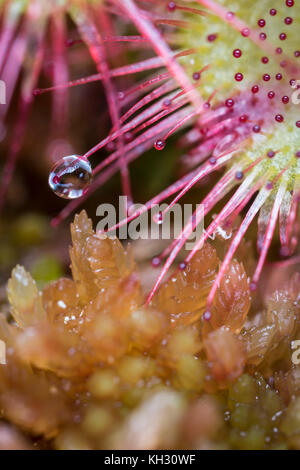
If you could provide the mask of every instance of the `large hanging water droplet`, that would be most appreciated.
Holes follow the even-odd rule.
[[[55,166],[50,173],[48,182],[50,187],[57,196],[68,199],[74,199],[82,196],[92,180],[92,170],[88,160],[80,156],[74,155],[70,155],[62,158]]]

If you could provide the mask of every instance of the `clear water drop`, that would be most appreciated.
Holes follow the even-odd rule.
[[[50,173],[48,182],[50,187],[57,196],[67,199],[74,199],[82,196],[90,184],[92,179],[92,169],[87,159],[77,155],[69,155],[71,156],[66,156],[59,160]]]

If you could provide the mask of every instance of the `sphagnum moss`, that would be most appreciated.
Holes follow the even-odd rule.
[[[290,342],[300,334],[299,284],[297,276],[270,297],[264,309],[255,314],[249,314],[250,304],[249,288],[243,266],[235,259],[229,266],[224,279],[226,288],[220,286],[215,299],[213,322],[204,321],[205,299],[209,287],[217,273],[218,258],[214,247],[206,243],[184,270],[161,286],[151,307],[144,307],[137,265],[118,240],[96,235],[86,214],[82,212],[76,216],[71,228],[72,240],[71,254],[73,279],[63,278],[45,287],[39,294],[29,274],[20,265],[14,269],[8,287],[13,321],[8,322],[3,314],[0,318],[0,338],[7,345],[7,364],[0,367],[0,404],[3,418],[18,427],[21,433],[25,431],[38,446],[62,449],[112,449],[207,448],[266,449],[299,448],[300,420],[298,397],[300,388],[297,367],[291,363]],[[7,439],[11,446],[19,447],[32,445],[6,428]]]
[[[23,49],[32,42],[32,53],[18,60],[17,73],[24,69],[25,79],[22,83],[21,110],[0,194],[0,207],[8,186],[24,131],[27,113],[32,103],[32,92],[37,97],[47,91],[53,91],[56,127],[63,128],[60,118],[66,115],[67,88],[101,80],[106,97],[112,128],[106,137],[84,154],[64,157],[51,172],[49,182],[57,194],[70,198],[81,196],[80,203],[115,173],[120,171],[123,191],[130,206],[133,200],[128,165],[153,146],[158,150],[163,151],[169,137],[180,130],[184,131],[182,143],[182,160],[190,172],[147,203],[146,210],[170,196],[175,196],[161,217],[191,188],[202,179],[220,169],[225,169],[224,174],[202,201],[205,217],[210,213],[218,202],[235,190],[184,262],[189,263],[200,246],[218,227],[231,224],[244,209],[248,209],[227,251],[207,298],[207,319],[212,316],[212,306],[219,284],[251,223],[258,216],[257,241],[259,256],[250,287],[253,292],[256,288],[279,220],[281,256],[290,256],[297,246],[298,234],[299,172],[299,141],[300,123],[298,115],[299,96],[297,91],[300,53],[298,46],[299,4],[294,1],[251,0],[236,2],[229,0],[198,0],[194,2],[114,0],[96,1],[74,0],[46,4],[38,0],[20,1],[3,6],[4,23],[8,29],[0,46],[1,64],[11,72],[11,60],[7,52],[11,40],[19,35],[18,28],[24,18],[32,30],[32,37],[21,29]],[[84,43],[96,67],[96,74],[67,83],[66,42],[69,46]],[[146,302],[150,302],[195,225],[201,222],[197,210],[181,234],[159,258],[166,261]],[[46,89],[36,88],[43,59],[47,25],[51,20],[54,26],[53,42],[54,86]],[[116,67],[114,54],[119,43],[141,47],[140,61]],[[116,78],[149,71],[155,74],[127,89],[120,89]],[[92,171],[89,158],[104,147],[110,154],[93,169],[96,179],[88,190]],[[66,41],[65,15],[70,15],[81,39]],[[121,19],[112,23],[117,32],[124,23],[124,29],[133,24],[137,30],[135,35],[111,34],[111,12]],[[79,204],[74,201],[54,221],[55,225]],[[145,48],[151,47],[156,55],[145,60]],[[10,80],[10,102],[16,80]],[[141,215],[138,209],[129,218]]]
[[[182,130],[182,161],[189,173],[147,202],[145,211],[170,196],[175,198],[160,215],[162,219],[177,201],[201,180],[218,170],[225,169],[223,176],[202,201],[203,215],[196,211],[179,236],[159,258],[164,264],[146,303],[150,302],[186,240],[197,224],[214,209],[216,204],[235,190],[186,259],[185,263],[190,262],[200,246],[222,225],[230,226],[238,215],[249,207],[229,247],[207,298],[207,318],[211,315],[213,300],[220,282],[251,223],[258,216],[257,241],[259,256],[252,278],[251,290],[255,291],[279,220],[280,229],[281,256],[291,256],[297,245],[297,223],[299,196],[299,139],[300,123],[298,113],[299,98],[297,93],[300,52],[298,46],[299,6],[297,2],[279,2],[265,1],[198,0],[194,2],[141,2],[132,0],[115,0],[112,4],[119,7],[123,15],[134,24],[141,37],[133,39],[152,47],[157,56],[123,67],[110,69],[102,33],[92,20],[91,11],[79,3],[71,9],[72,17],[96,64],[98,74],[64,85],[66,87],[101,79],[105,90],[112,123],[112,131],[82,157],[77,156],[73,168],[74,177],[78,169],[85,165],[95,152],[106,147],[111,154],[92,170],[97,179],[86,192],[84,177],[75,179],[74,186],[84,198],[103,183],[114,173],[120,170],[123,189],[130,205],[133,200],[128,170],[128,165],[152,146],[160,151],[164,150],[169,137]],[[118,90],[113,79],[117,76],[158,69],[164,66],[166,70],[161,70],[131,90]],[[50,175],[50,184],[57,194],[72,193],[67,183],[72,172],[69,165],[60,162]],[[78,202],[74,201],[54,220],[55,224],[77,207]],[[129,220],[142,214],[140,209],[128,216]]]

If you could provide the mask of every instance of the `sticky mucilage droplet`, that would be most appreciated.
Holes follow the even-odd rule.
[[[72,155],[70,156],[66,156],[59,160],[50,173],[48,182],[50,187],[57,196],[67,199],[74,199],[82,196],[86,191],[92,180],[92,169],[87,159],[77,155]]]

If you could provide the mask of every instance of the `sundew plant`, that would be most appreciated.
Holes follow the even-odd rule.
[[[0,137],[1,141],[0,228],[0,449],[104,450],[104,463],[124,463],[116,450],[129,450],[125,463],[135,456],[133,450],[149,450],[149,456],[157,456],[156,449],[167,449],[158,459],[198,456],[201,449],[264,450],[300,449],[300,254],[298,245],[300,186],[300,0],[0,0]],[[96,216],[104,215],[95,231],[89,215],[97,197]],[[110,218],[109,208],[115,215],[119,199],[119,221]],[[52,213],[52,229],[46,215]],[[69,236],[66,223],[72,217]]]
[[[300,4],[298,0],[200,0],[194,1],[136,0],[50,1],[2,1],[2,36],[0,45],[1,75],[8,84],[8,102],[3,112],[8,108],[17,78],[21,74],[20,108],[14,136],[4,172],[1,193],[1,205],[15,165],[31,104],[43,93],[53,93],[53,122],[62,130],[69,88],[101,80],[106,97],[111,123],[111,132],[82,155],[63,155],[49,176],[49,183],[55,193],[67,199],[73,199],[54,220],[55,226],[115,173],[120,172],[123,194],[128,197],[129,205],[134,201],[134,182],[130,178],[130,163],[153,147],[161,153],[162,165],[169,138],[180,134],[181,158],[187,173],[146,203],[146,210],[172,196],[172,200],[165,211],[159,214],[159,223],[175,203],[206,176],[217,172],[215,185],[200,202],[206,216],[224,198],[223,206],[180,267],[184,269],[204,242],[220,226],[230,227],[238,217],[240,221],[208,295],[206,318],[210,320],[210,308],[219,285],[251,223],[258,217],[257,240],[258,260],[250,285],[251,290],[255,291],[278,223],[282,256],[292,256],[298,242],[298,220],[300,160],[299,66],[300,54],[299,34]],[[195,226],[200,221],[196,210],[181,233],[155,261],[162,263],[159,276],[147,300],[149,304]],[[95,64],[95,74],[68,82],[67,48],[86,47]],[[53,27],[52,42],[54,71],[52,75],[53,85],[45,89],[37,87],[44,51],[49,46],[45,41],[48,25]],[[113,61],[115,48],[137,47],[140,59],[118,67]],[[126,89],[118,89],[115,78],[131,75],[136,78],[135,84]],[[78,39],[67,38],[66,17],[70,18],[78,31]],[[109,149],[109,155],[94,167],[92,163],[94,154],[103,148]],[[140,210],[128,213],[127,222],[142,214]],[[19,56],[17,61],[7,51],[9,46]]]

